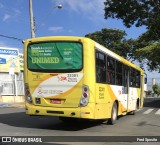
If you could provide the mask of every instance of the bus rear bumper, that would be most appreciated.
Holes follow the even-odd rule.
[[[41,116],[39,115],[45,116],[43,115],[47,116],[51,116],[68,117],[79,118],[94,119],[94,116],[90,106],[85,107],[69,108],[57,108],[59,107],[55,108],[51,107],[37,106],[27,103],[26,104],[26,108],[25,106],[26,112],[26,114],[36,116]]]

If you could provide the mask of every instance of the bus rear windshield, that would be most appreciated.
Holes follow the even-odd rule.
[[[33,71],[39,71],[43,72],[50,71],[65,71],[67,70],[74,71],[82,69],[82,44],[78,42],[45,42],[41,43],[36,43],[28,45],[28,60],[27,58],[28,65],[28,69],[32,70]]]

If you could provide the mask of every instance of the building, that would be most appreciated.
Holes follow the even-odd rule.
[[[24,72],[23,65],[23,54],[19,53],[19,49],[15,48],[12,48],[0,47],[0,103],[13,103],[24,102],[24,81],[23,70]]]

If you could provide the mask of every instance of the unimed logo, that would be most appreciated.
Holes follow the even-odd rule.
[[[2,137],[2,142],[11,142],[11,137]]]

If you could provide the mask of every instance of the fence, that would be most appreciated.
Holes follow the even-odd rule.
[[[0,73],[0,95],[8,96],[13,95],[13,96],[24,95],[24,87],[23,76],[23,72],[18,73],[13,75],[8,74],[10,73]]]

